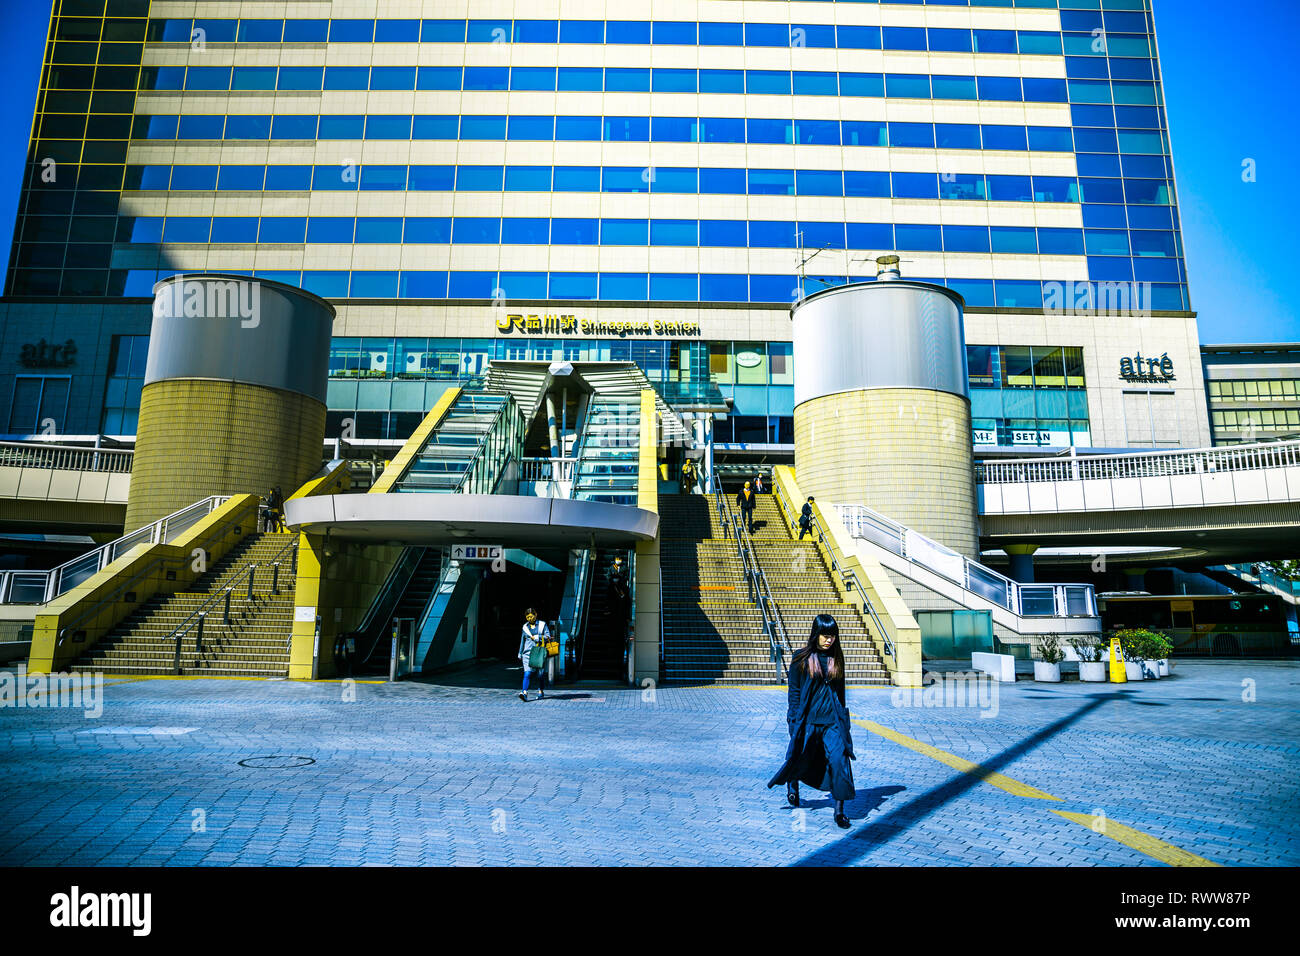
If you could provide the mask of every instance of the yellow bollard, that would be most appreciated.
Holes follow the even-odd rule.
[[[1110,646],[1110,653],[1109,676],[1111,682],[1122,683],[1127,681],[1127,677],[1120,647],[1120,642],[1118,638],[1112,638]]]

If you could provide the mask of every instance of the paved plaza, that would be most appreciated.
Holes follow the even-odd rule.
[[[1300,665],[1276,662],[1184,662],[1166,680],[1118,685],[1016,683],[979,706],[928,706],[885,689],[851,689],[858,796],[848,807],[852,829],[838,829],[824,795],[806,791],[803,811],[787,808],[782,791],[764,788],[785,749],[784,688],[662,687],[652,690],[561,686],[545,701],[522,703],[508,689],[424,683],[367,683],[107,678],[99,717],[87,717],[85,708],[7,705],[0,709],[0,754],[5,788],[0,806],[0,863],[11,865],[584,865],[1168,865],[1295,865],[1300,862],[1300,825],[1295,814],[1300,748]]]

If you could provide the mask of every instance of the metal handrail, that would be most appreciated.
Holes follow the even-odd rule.
[[[815,512],[810,515],[810,525],[815,537],[815,543],[820,554],[824,551],[826,562],[832,575],[838,573],[846,593],[851,594],[856,587],[865,609],[874,623],[881,640],[882,648],[886,656],[897,658],[892,640],[877,612],[867,592],[857,580],[856,574],[850,570],[839,567],[830,548],[826,546],[826,533]],[[773,491],[778,501],[778,505],[786,515],[791,526],[797,525],[794,516],[793,504],[788,501],[784,490],[774,479]]]
[[[62,646],[69,635],[74,632],[77,626],[99,613],[107,606],[118,602],[119,598],[142,579],[154,573],[161,565],[172,564],[179,566],[188,566],[191,560],[190,556],[175,556],[159,555],[154,558],[108,595],[87,608],[69,623],[60,627],[56,641],[56,646]],[[234,527],[249,519],[256,521],[256,515],[231,516],[205,536],[204,541],[224,535],[229,528]]]
[[[982,461],[976,463],[976,483],[981,484],[1001,484],[1214,474],[1300,466],[1300,439],[1208,448],[1114,454]]]
[[[1096,617],[1095,589],[1088,583],[1056,583],[1030,584],[1018,582],[860,504],[836,504],[835,509],[852,537],[870,542],[956,584],[964,590],[1022,617]],[[1048,589],[1053,591],[1053,614],[1026,614],[1026,593],[1041,592]],[[1069,614],[1067,597],[1070,589],[1084,589],[1086,609],[1084,614]],[[934,555],[944,555],[945,561],[934,560]],[[921,547],[909,547],[909,540]]]
[[[39,469],[85,471],[121,474],[130,474],[135,450],[61,445],[33,444],[21,442],[0,442],[0,467],[15,467]]]
[[[787,679],[785,662],[777,636],[778,630],[786,647],[790,651],[790,646],[779,612],[753,550],[746,525],[732,514],[728,497],[722,490],[722,486],[715,467],[711,470],[710,478],[718,504],[725,535],[729,523],[734,531],[738,552],[749,595],[749,599],[758,609],[762,618],[764,632],[769,641],[770,660],[774,664],[778,681],[784,683]]]
[[[224,599],[223,625],[229,626],[231,600],[236,587],[245,574],[249,576],[248,588],[245,599],[245,607],[252,601],[254,593],[254,582],[256,570],[259,566],[257,562],[249,562],[220,591],[216,591],[176,628],[162,640],[175,640],[174,673],[180,674],[182,643],[185,635],[194,628],[198,628],[195,653],[201,653],[204,626],[208,607]],[[271,594],[278,593],[280,559],[288,552],[292,552],[291,571],[296,573],[297,535],[266,562],[267,566],[272,568]]]
[[[20,578],[33,580],[34,586],[41,587],[42,603],[47,603],[96,574],[136,543],[167,543],[172,533],[171,524],[194,513],[200,518],[214,510],[228,500],[229,496],[210,496],[131,532],[49,570],[19,570],[0,572],[0,603],[9,603],[14,581]],[[64,578],[81,569],[90,571],[86,576],[65,585]],[[180,527],[182,532],[192,526],[193,521]]]
[[[575,656],[575,679],[580,679],[583,671],[588,633],[591,592],[595,585],[595,569],[596,561],[595,556],[589,554],[584,572],[585,584],[583,591],[582,604],[580,609],[575,607],[575,621],[581,619],[581,626],[578,632],[578,644]]]

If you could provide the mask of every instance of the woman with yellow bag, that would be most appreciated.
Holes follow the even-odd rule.
[[[539,619],[536,610],[530,607],[526,609],[525,615],[526,621],[522,629],[519,655],[524,672],[522,689],[518,696],[523,701],[527,702],[530,679],[535,670],[538,674],[538,700],[545,698],[546,674],[550,645],[554,643],[546,622]]]

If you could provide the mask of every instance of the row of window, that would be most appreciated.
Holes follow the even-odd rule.
[[[146,66],[141,69],[139,89],[159,91],[404,91],[547,91],[724,93],[762,95],[796,95],[1097,104],[1160,106],[1157,85],[1151,81],[1038,78],[1034,77],[768,70],[467,66],[278,66]],[[92,66],[55,66],[55,89],[91,89]]]
[[[1227,411],[1216,411],[1211,413],[1212,424],[1215,429],[1238,429],[1247,431],[1261,429],[1273,430],[1280,429],[1300,431],[1300,409],[1276,409],[1274,410]]]
[[[746,119],[729,117],[478,115],[370,115],[272,116],[264,114],[222,117],[161,115],[136,116],[133,137],[156,140],[189,139],[265,140],[269,139],[360,140],[365,139],[467,141],[576,141],[863,146],[1018,151],[1073,152],[1077,134],[1080,152],[1113,152],[1119,147],[1116,131],[1060,127],[837,120]],[[42,134],[59,138],[62,115],[45,113]],[[1163,161],[1148,161],[1144,175],[1163,177],[1169,173]],[[73,116],[67,132],[80,135],[73,126],[83,118]]]
[[[216,189],[224,176],[227,188],[243,190],[573,192],[712,194],[931,199],[1014,202],[1116,204],[1169,206],[1173,201],[1171,180],[993,174],[888,172],[881,170],[816,170],[667,167],[580,166],[406,166],[341,164],[309,166],[197,166],[159,167],[131,166],[123,188],[149,190]],[[78,181],[80,188],[117,188],[123,174],[122,167],[80,167]],[[102,182],[93,178],[99,168],[110,177]]]
[[[1059,32],[905,26],[872,26],[817,23],[773,23],[722,21],[650,21],[455,19],[336,19],[332,20],[216,19],[151,19],[147,35],[148,40],[189,44],[215,42],[371,42],[526,43],[557,44],[729,46],[953,52],[1060,56],[1066,51]],[[1092,29],[1103,28],[1109,33],[1144,41],[1151,25],[1144,13],[1113,12],[1104,16],[1076,13],[1062,14],[1062,30],[1092,36]],[[56,35],[61,40],[99,40],[97,24],[64,23]],[[1072,43],[1070,52],[1094,53],[1092,44]]]
[[[1107,153],[1162,153],[1166,147],[1157,109],[1132,108],[1148,114],[1142,125],[1148,129],[1082,128],[944,123],[656,116],[427,115],[201,114],[156,114],[135,116],[130,136],[138,140],[337,140],[392,139],[398,140],[587,141],[784,144]],[[41,137],[78,139],[86,135],[86,116],[47,113],[42,116]],[[1164,175],[1164,167],[1142,175]]]
[[[1183,254],[1175,231],[1136,231],[1089,229],[799,221],[602,218],[434,217],[189,217],[134,217],[128,239],[133,243],[192,243],[247,244],[256,243],[589,245],[931,251],[975,253],[1177,257]]]
[[[1273,401],[1300,400],[1300,379],[1268,379],[1266,380],[1207,380],[1206,385],[1209,398],[1213,401],[1222,402]]]
[[[672,273],[367,271],[293,271],[267,270],[254,273],[256,277],[298,286],[327,298],[440,298],[494,300],[572,300],[785,303],[849,281],[845,276],[810,276]],[[970,307],[1044,308],[1044,283],[1037,280],[919,279],[943,284],[962,295]],[[1157,311],[1179,311],[1187,309],[1185,287],[1172,283],[1152,283],[1141,305]],[[1092,283],[1045,283],[1056,302],[1061,287],[1072,290],[1067,305],[1074,310],[1088,310],[1090,302],[1110,302],[1108,291]],[[1132,259],[1089,260],[1089,274],[1099,281],[1133,281]],[[154,282],[176,271],[128,270],[123,296],[150,296]],[[1095,275],[1094,263],[1121,263],[1113,276]],[[220,269],[223,273],[248,274],[239,270]]]

